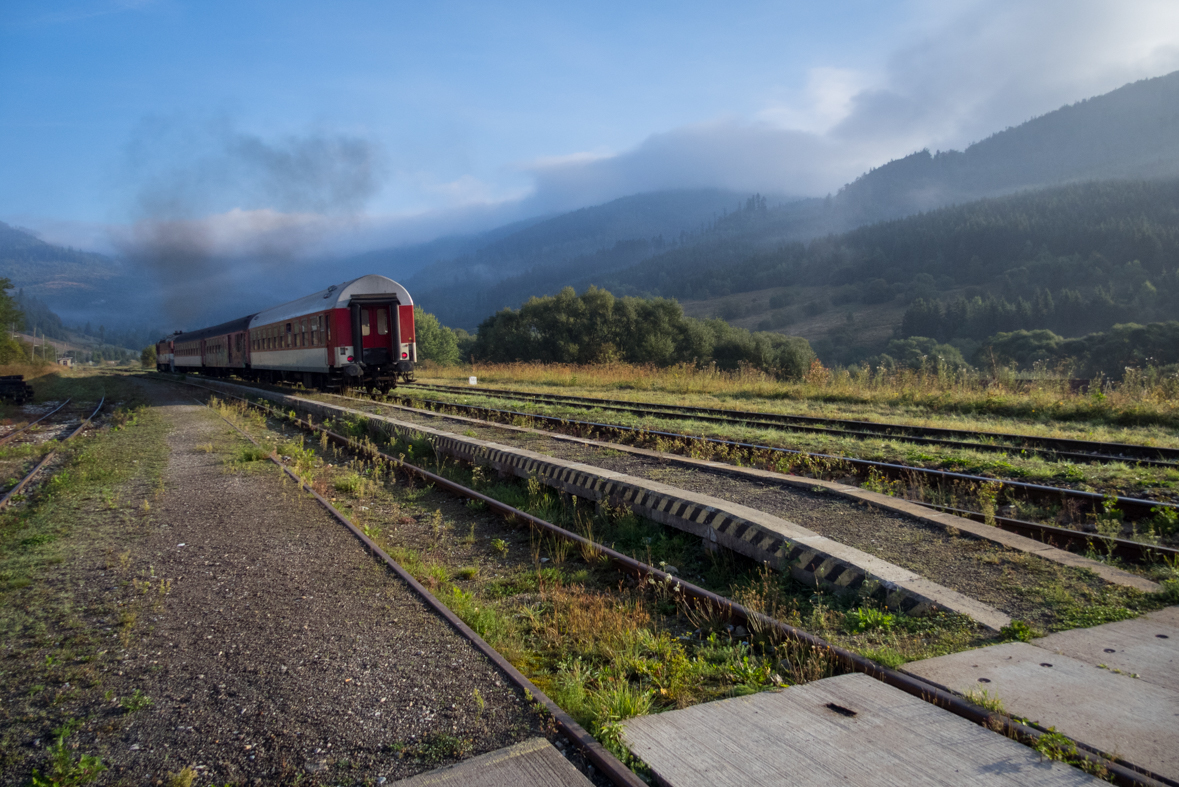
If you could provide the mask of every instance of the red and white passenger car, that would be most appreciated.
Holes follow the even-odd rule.
[[[362,387],[386,391],[400,380],[411,380],[417,358],[412,298],[402,285],[381,275],[367,275],[270,309],[204,329],[173,334],[157,343],[157,368],[162,371],[197,372],[214,376],[234,376],[266,382],[285,380],[323,389]]]

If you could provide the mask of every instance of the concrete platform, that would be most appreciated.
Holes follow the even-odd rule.
[[[1094,666],[1100,666],[1179,693],[1179,607],[1170,607],[1135,619],[1058,633],[1033,641],[1034,645]]]
[[[534,738],[519,744],[482,755],[453,765],[396,782],[407,787],[592,787],[592,783],[544,738]]]
[[[909,663],[901,669],[956,692],[966,693],[973,689],[984,689],[1004,703],[1006,711],[1067,735],[1094,748],[1169,779],[1179,779],[1179,692],[1145,681],[1122,675],[1032,644],[1015,642]]]
[[[437,453],[495,469],[504,474],[536,479],[551,487],[582,498],[627,507],[639,515],[693,534],[790,574],[802,582],[838,592],[849,592],[872,598],[883,605],[917,616],[936,607],[968,616],[994,631],[1011,623],[1010,617],[997,609],[924,578],[914,572],[821,535],[795,523],[737,503],[613,471],[391,418],[294,396],[255,389],[217,381],[212,384],[273,401],[320,420],[349,418],[360,412],[392,437],[427,438]]]
[[[720,701],[625,721],[623,739],[632,752],[650,766],[661,783],[676,787],[739,787],[855,785],[922,787],[926,785],[1095,785],[1101,782],[1077,769],[1041,758],[1036,752],[1020,744],[862,674],[848,674],[778,691]]]

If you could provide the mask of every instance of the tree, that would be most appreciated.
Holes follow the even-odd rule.
[[[454,365],[461,362],[457,338],[454,331],[440,323],[436,317],[415,306],[414,311],[416,341],[419,360],[429,360],[444,365]]]
[[[9,292],[13,286],[10,280],[6,278],[0,278],[0,338],[0,363],[10,363],[16,361],[25,360],[25,354],[20,345],[12,336],[12,329],[24,329],[24,316]]]
[[[146,368],[150,368],[156,366],[157,360],[157,349],[155,345],[149,345],[141,350],[140,359],[141,365]]]
[[[480,360],[494,362],[528,361],[589,364],[616,361],[664,366],[680,363],[715,364],[722,369],[733,370],[748,365],[782,378],[800,378],[815,357],[807,340],[773,333],[754,333],[719,320],[701,321],[685,316],[679,302],[669,299],[617,298],[608,291],[591,286],[579,296],[568,286],[554,296],[532,298],[519,310],[505,309],[481,323],[472,353]]]

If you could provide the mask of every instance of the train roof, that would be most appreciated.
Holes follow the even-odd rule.
[[[194,341],[227,334],[247,330],[253,315],[248,316],[228,321],[217,325],[188,332],[180,332],[165,338],[177,342]]]
[[[251,317],[250,326],[256,327],[336,308],[348,308],[354,296],[367,301],[374,300],[387,295],[389,300],[397,300],[400,305],[412,305],[413,301],[408,292],[402,285],[384,276],[372,274],[331,286],[314,294],[259,312]]]

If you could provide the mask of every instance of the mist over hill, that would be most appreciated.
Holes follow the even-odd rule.
[[[206,324],[257,310],[334,282],[375,271],[405,283],[419,304],[449,325],[471,329],[493,312],[572,285],[580,290],[593,283],[621,294],[665,295],[705,302],[764,288],[770,262],[783,256],[810,257],[809,244],[819,239],[857,259],[869,238],[876,238],[882,253],[855,263],[891,287],[904,285],[927,260],[920,245],[896,239],[920,236],[892,227],[872,230],[873,225],[990,197],[1026,193],[1020,208],[1035,212],[1033,191],[1092,181],[1156,180],[1179,176],[1179,77],[1178,73],[1136,82],[1101,96],[1084,100],[994,134],[962,151],[921,151],[877,167],[828,197],[794,198],[705,189],[638,194],[559,215],[535,217],[479,233],[445,236],[430,242],[375,250],[341,259],[291,260],[276,268],[242,258],[217,266],[234,274],[200,299],[200,317],[185,318],[183,326],[163,308],[157,291],[164,285],[117,259],[44,243],[30,233],[0,224],[0,274],[48,305],[68,323],[151,324],[190,328],[192,319]],[[1134,202],[1126,186],[1110,192],[1080,191],[1077,199],[1047,192],[1043,203],[1084,216],[1091,226]],[[726,317],[751,321],[752,309],[725,304]],[[1053,255],[1085,255],[1098,250],[1076,247]],[[993,205],[972,209],[976,218],[999,209]],[[776,331],[783,316],[759,320]],[[1076,243],[1100,242],[1081,231]],[[880,320],[900,324],[900,314]],[[808,269],[808,277],[831,271]]]
[[[1179,71],[1165,76],[1135,82],[1103,95],[1078,102],[997,133],[960,151],[921,151],[871,171],[844,187],[834,200],[839,222],[846,228],[1012,191],[1088,180],[1164,178],[1179,175]]]
[[[638,233],[617,238],[613,247],[601,247],[573,257],[546,252],[543,260],[523,270],[524,262],[499,266],[491,276],[486,261],[498,259],[495,254],[466,256],[422,269],[412,281],[446,322],[469,329],[498,308],[521,305],[529,296],[555,293],[565,285],[616,287],[619,294],[658,294],[702,298],[726,295],[741,288],[730,275],[732,266],[784,244],[809,240],[937,208],[1010,193],[1092,180],[1163,178],[1179,175],[1179,77],[1179,73],[1132,83],[1107,94],[1075,103],[991,136],[960,151],[937,152],[921,151],[868,172],[832,196],[752,205],[744,194],[718,193],[729,198],[725,211],[699,231],[667,248]],[[593,208],[536,225],[557,238],[566,218],[582,214],[594,220]],[[641,198],[630,198],[607,204],[623,211]],[[686,286],[685,274],[690,271],[692,286]]]

